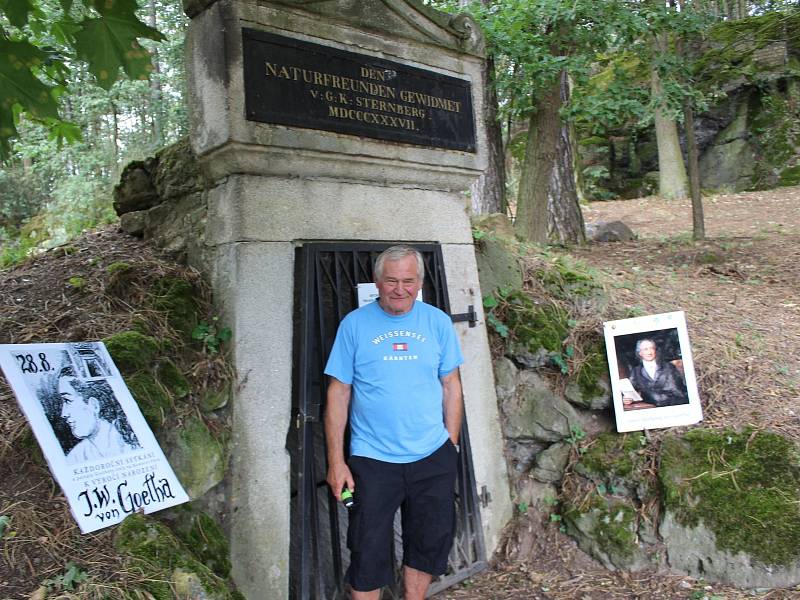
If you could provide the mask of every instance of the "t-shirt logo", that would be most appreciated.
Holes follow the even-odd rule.
[[[408,344],[406,343],[393,343],[393,351],[397,352],[400,351],[408,351]]]

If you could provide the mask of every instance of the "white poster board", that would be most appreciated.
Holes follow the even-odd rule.
[[[102,342],[0,345],[0,365],[39,444],[54,476],[61,487],[82,533],[87,533],[119,523],[129,514],[140,511],[150,513],[183,503],[189,500]]]
[[[379,296],[379,292],[375,283],[369,282],[371,283],[361,283],[357,284],[358,308],[376,300]],[[419,301],[423,301],[422,291],[420,288],[416,299]]]
[[[617,428],[619,432],[636,431],[694,424],[703,419],[684,311],[677,311],[608,322],[604,323],[604,330]]]

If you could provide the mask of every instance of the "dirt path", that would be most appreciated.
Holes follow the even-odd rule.
[[[611,301],[640,315],[685,310],[704,413],[704,425],[713,427],[746,426],[774,429],[800,441],[800,214],[800,187],[765,192],[721,195],[704,199],[707,241],[691,242],[691,204],[654,198],[596,203],[583,208],[586,222],[622,220],[640,237],[635,242],[594,244],[570,253],[584,260],[606,281]],[[520,516],[511,548],[526,548],[512,561],[504,561],[487,572],[436,596],[436,600],[510,600],[514,599],[585,600],[620,598],[657,599],[800,599],[800,590],[744,591],[678,576],[665,569],[633,574],[609,572],[583,554],[555,525]]]

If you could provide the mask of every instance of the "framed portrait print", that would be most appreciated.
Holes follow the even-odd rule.
[[[684,311],[678,311],[613,321],[604,322],[604,333],[609,366],[615,417],[618,432],[624,432],[695,424],[703,419]]]

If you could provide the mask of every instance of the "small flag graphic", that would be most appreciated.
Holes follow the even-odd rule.
[[[393,351],[407,351],[408,349],[408,344],[406,343],[393,343]]]

